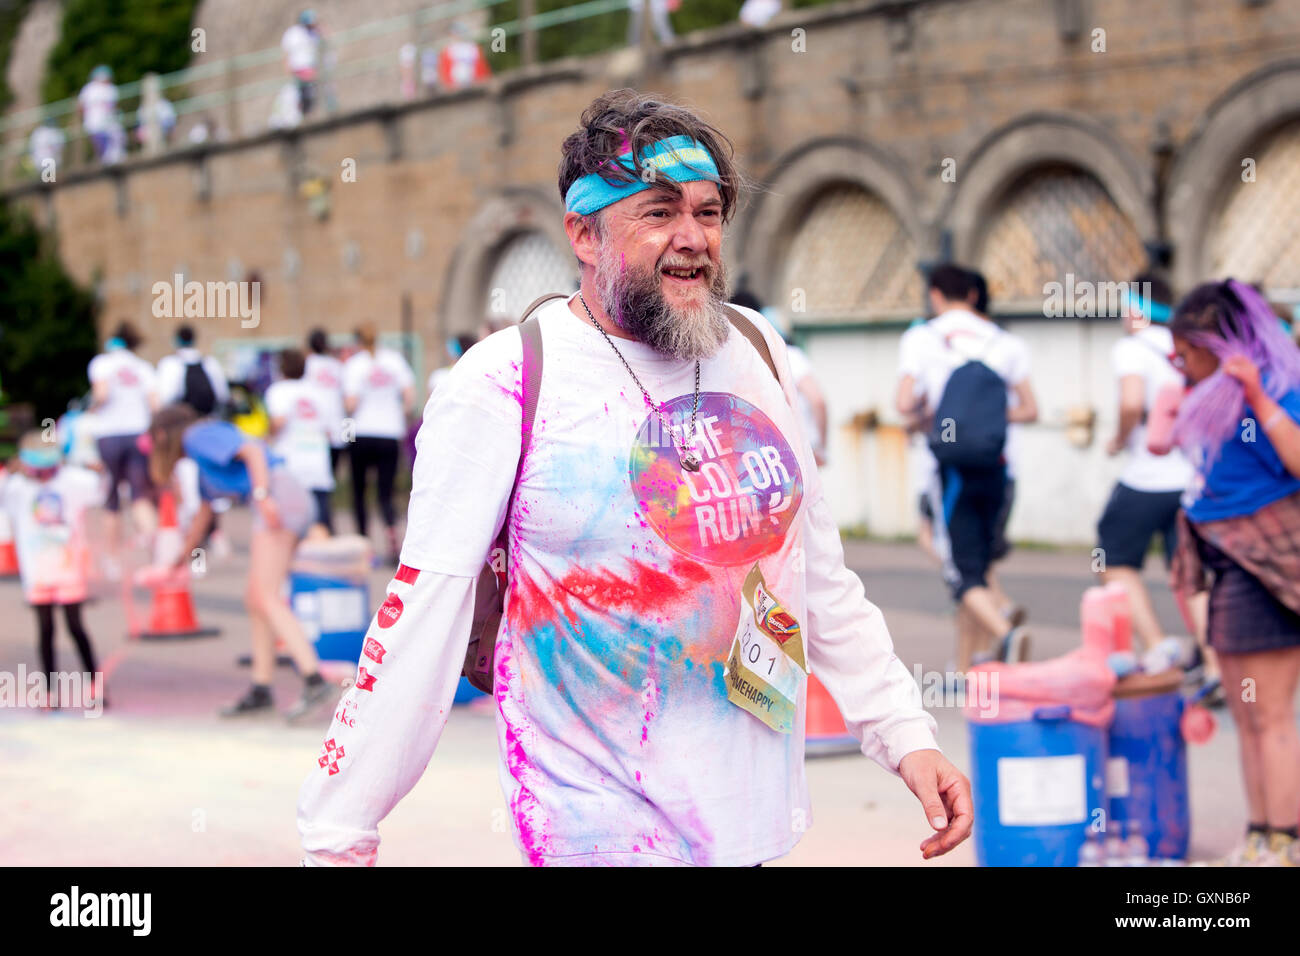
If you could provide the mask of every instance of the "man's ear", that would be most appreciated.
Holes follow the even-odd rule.
[[[573,252],[578,259],[586,265],[594,267],[597,263],[597,248],[599,244],[588,223],[588,218],[571,210],[564,215],[564,227]]]

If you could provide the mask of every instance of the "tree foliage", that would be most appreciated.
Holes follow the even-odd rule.
[[[27,214],[0,199],[0,379],[7,401],[34,404],[38,421],[45,417],[57,418],[66,408],[68,400],[83,395],[88,387],[86,365],[96,352],[95,301],[92,291],[79,285],[65,272],[54,250],[52,237],[41,232]]]

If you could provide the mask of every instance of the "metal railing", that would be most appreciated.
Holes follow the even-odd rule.
[[[365,23],[323,37],[317,86],[323,109],[309,119],[404,100],[401,95],[399,47],[415,41],[423,48],[439,48],[448,35],[435,26],[462,17],[485,20],[484,12],[509,0],[449,0],[414,12]],[[209,119],[215,139],[237,139],[267,131],[270,103],[292,79],[283,65],[284,52],[277,46],[206,62],[155,77],[161,94],[176,90],[188,94],[171,101],[176,117],[171,145],[156,143],[141,147],[146,154],[180,151],[191,146],[182,132],[200,119]],[[59,170],[82,168],[97,161],[87,158],[89,137],[79,122],[76,96],[11,113],[0,119],[0,185],[40,177],[30,160],[30,135],[38,125],[52,120],[65,135]],[[512,20],[471,28],[471,39],[482,47],[510,37],[521,37],[520,64],[526,67],[538,61],[538,34],[547,29],[628,11],[628,0],[597,0],[535,14],[535,0],[518,0],[518,16]],[[143,100],[147,78],[117,85],[118,103]],[[129,136],[141,126],[141,105],[118,113],[123,135]],[[642,17],[641,43],[651,50],[657,43],[650,30],[649,15]],[[417,81],[416,99],[443,88]],[[348,80],[346,87],[345,103],[340,102],[339,83]],[[375,51],[375,40],[398,39]],[[369,76],[368,85],[355,82]],[[418,77],[422,65],[417,61],[415,68]]]

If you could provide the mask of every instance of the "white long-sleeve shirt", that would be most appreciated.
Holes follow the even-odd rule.
[[[893,773],[909,751],[938,748],[913,677],[895,655],[884,619],[844,560],[842,546],[796,414],[783,344],[754,312],[787,384],[778,385],[752,345],[734,331],[718,354],[702,362],[697,474],[685,473],[637,387],[600,333],[558,301],[538,312],[544,341],[544,368],[533,441],[526,456],[509,523],[510,597],[496,646],[496,703],[501,782],[524,860],[537,865],[610,863],[749,865],[786,854],[811,818],[803,764],[806,681],[797,669],[789,732],[782,732],[771,688],[746,710],[728,697],[730,653],[741,635],[762,628],[747,583],[761,576],[768,622],[786,640],[796,625],[811,668],[830,691],[865,754]],[[445,725],[469,638],[475,580],[505,519],[520,448],[522,346],[517,330],[508,328],[470,350],[428,403],[419,436],[408,529],[400,567],[370,628],[356,683],[346,693],[299,799],[299,826],[308,863],[374,863],[379,823],[420,778]],[[614,340],[674,428],[690,422],[695,364],[668,359],[636,341]]]

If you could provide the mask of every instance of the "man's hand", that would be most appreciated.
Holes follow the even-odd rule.
[[[1225,373],[1242,384],[1246,401],[1252,405],[1257,404],[1263,390],[1258,367],[1250,359],[1243,355],[1235,355],[1222,362],[1222,368]]]
[[[937,750],[918,750],[907,754],[899,764],[899,773],[904,781],[921,802],[931,826],[938,831],[920,844],[923,858],[927,859],[947,853],[970,835],[973,819],[970,785],[966,777]]]

